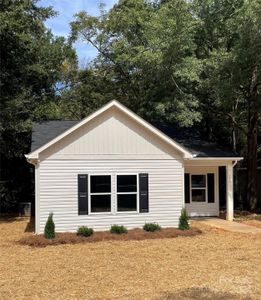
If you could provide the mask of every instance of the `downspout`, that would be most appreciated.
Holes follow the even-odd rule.
[[[34,229],[35,234],[39,232],[39,227],[38,223],[39,219],[38,214],[38,179],[38,169],[40,160],[36,158],[30,158],[26,155],[25,155],[27,162],[33,165],[34,165],[34,173],[35,179],[34,179],[35,197],[35,231]]]

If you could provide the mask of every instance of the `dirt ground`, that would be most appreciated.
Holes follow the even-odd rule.
[[[239,222],[249,225],[254,226],[258,228],[261,228],[261,221],[259,220],[244,220]]]
[[[136,241],[110,241],[70,245],[49,246],[45,248],[36,248],[20,245],[16,242],[22,237],[33,234],[27,219],[0,219],[0,299],[7,299],[145,299],[166,300],[186,299],[261,299],[261,236],[226,232],[211,228],[194,221],[193,225],[202,230],[203,234],[191,237],[178,237],[170,239],[159,239]]]
[[[260,228],[261,228],[261,214],[257,214],[248,212],[247,211],[239,212],[241,211],[236,211],[235,214],[235,221]]]
[[[234,210],[234,221],[259,228],[261,228],[261,216],[260,212],[258,213],[253,213],[248,211],[240,210]],[[225,219],[226,219],[226,214],[225,210],[222,210],[220,213],[220,218]]]

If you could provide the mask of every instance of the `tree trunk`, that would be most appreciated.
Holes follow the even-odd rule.
[[[236,153],[237,152],[236,141],[236,129],[234,125],[234,124],[233,122],[232,133],[232,142],[233,152]]]
[[[247,177],[248,182],[247,183],[247,199],[250,209],[251,210],[255,210],[257,205],[257,132],[258,118],[258,114],[259,113],[255,112],[253,113],[249,113],[248,122],[248,131],[247,142],[248,146],[247,157],[247,168],[248,172]]]

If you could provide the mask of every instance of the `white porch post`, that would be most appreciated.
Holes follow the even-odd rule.
[[[233,162],[230,163],[230,164],[226,166],[226,219],[230,221],[233,221],[234,215],[234,208],[233,189]]]
[[[39,215],[39,163],[37,162],[35,162],[35,233],[38,234],[39,232],[39,222],[40,224]]]

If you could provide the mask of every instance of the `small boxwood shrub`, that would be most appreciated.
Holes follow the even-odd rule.
[[[55,236],[55,225],[53,219],[53,213],[50,213],[47,220],[44,231],[44,237],[47,239],[53,239]]]
[[[111,233],[120,234],[127,233],[128,231],[126,227],[124,226],[116,225],[112,225],[110,231]]]
[[[181,215],[179,219],[179,229],[184,230],[188,230],[190,228],[188,220],[189,220],[188,215],[185,208],[183,208],[181,212]]]
[[[79,235],[87,237],[91,236],[93,233],[94,232],[92,228],[89,228],[85,226],[80,226],[82,227],[79,227],[77,231],[77,235]]]
[[[143,227],[144,230],[147,231],[152,232],[161,230],[161,226],[159,224],[155,223],[145,223],[145,225]]]

